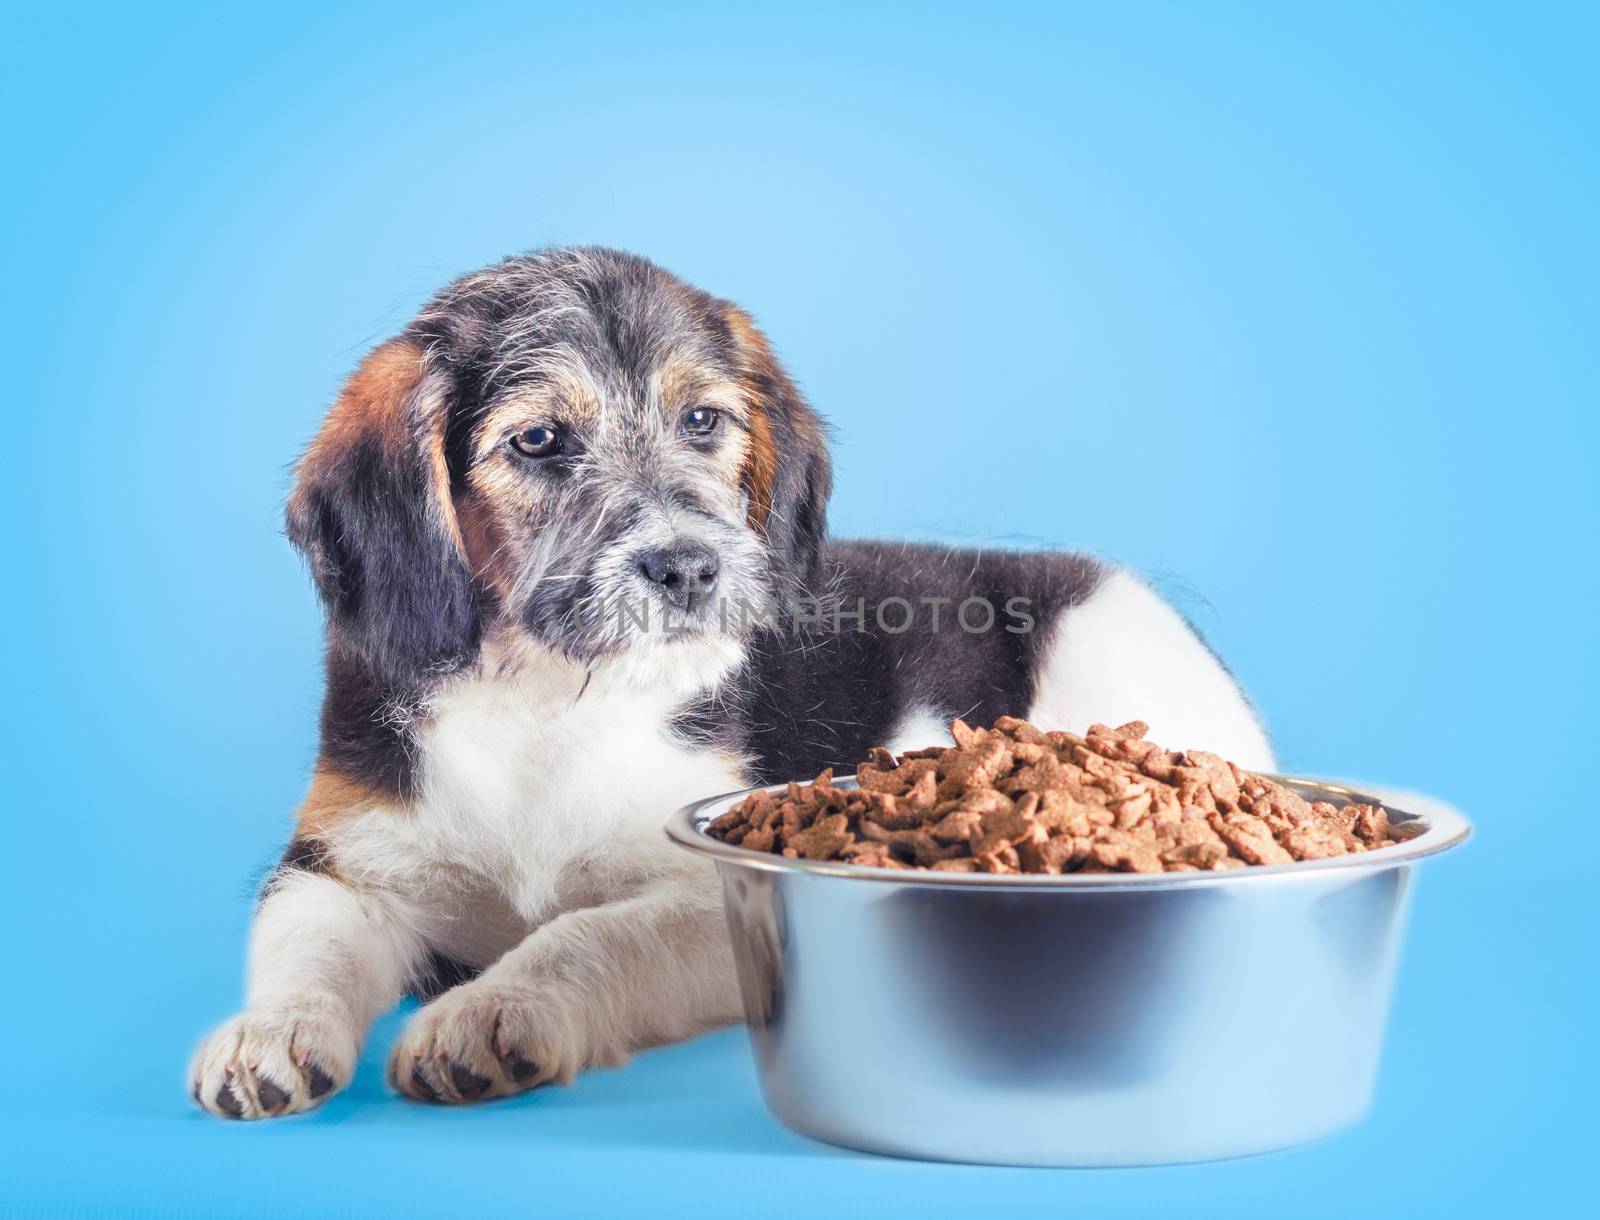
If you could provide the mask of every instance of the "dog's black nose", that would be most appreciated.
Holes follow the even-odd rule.
[[[717,582],[719,563],[717,553],[703,544],[684,543],[643,553],[638,560],[638,569],[643,577],[657,587],[673,606],[686,607],[692,598],[703,597],[713,591]]]

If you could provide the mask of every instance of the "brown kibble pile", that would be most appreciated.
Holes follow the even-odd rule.
[[[988,730],[954,721],[954,747],[913,750],[897,758],[880,747],[857,771],[857,789],[836,788],[830,769],[805,786],[791,782],[783,795],[758,791],[708,825],[712,837],[749,849],[814,860],[839,860],[867,866],[995,873],[1088,873],[1216,870],[1324,858],[1393,845],[1397,836],[1381,806],[1308,801],[1282,785],[1200,750],[1169,752],[1143,739],[1148,726],[1136,721],[1114,729],[1094,724],[1084,736],[1040,730],[1022,719],[1002,717]]]

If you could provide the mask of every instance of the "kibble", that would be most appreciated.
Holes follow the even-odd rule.
[[[912,750],[897,757],[880,747],[857,770],[857,788],[836,787],[831,769],[781,792],[757,791],[711,822],[707,832],[725,843],[788,857],[888,868],[1009,874],[1211,871],[1325,858],[1394,845],[1397,834],[1382,806],[1309,801],[1271,778],[1249,772],[1204,750],[1168,751],[1144,739],[1148,727],[1138,720],[1113,729],[1096,723],[1083,736],[1040,729],[1019,718],[1001,717],[988,729],[953,722],[954,746]]]

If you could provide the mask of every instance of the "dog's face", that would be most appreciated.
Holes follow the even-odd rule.
[[[830,474],[820,426],[745,314],[635,257],[606,250],[570,250],[516,258],[453,283],[395,340],[376,349],[348,383],[303,461],[289,511],[290,535],[309,557],[339,641],[360,651],[385,683],[413,688],[473,660],[485,632],[510,633],[578,661],[666,652],[722,656],[769,602],[808,584],[822,536]]]
[[[664,283],[612,284],[592,309],[560,283],[556,301],[535,308],[549,320],[521,311],[489,337],[475,370],[476,404],[457,420],[458,438],[447,448],[458,478],[457,505],[472,566],[506,612],[538,641],[584,658],[640,643],[721,630],[731,607],[758,603],[772,593],[771,560],[753,495],[766,412],[747,398],[741,376],[739,340],[691,300],[665,289]]]

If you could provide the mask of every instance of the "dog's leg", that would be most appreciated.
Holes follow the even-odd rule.
[[[397,1001],[421,951],[421,943],[406,912],[393,899],[375,891],[358,889],[321,872],[289,868],[274,876],[252,926],[246,1009],[213,1032],[200,1046],[189,1072],[194,1100],[213,1113],[237,1119],[289,1114],[310,1108],[351,1080],[362,1038],[373,1019]]]
[[[565,913],[533,933],[479,977],[452,989],[418,1013],[395,1046],[390,1062],[391,1081],[403,1092],[424,1100],[459,1102],[516,1092],[552,1080],[567,1082],[584,1067],[619,1064],[641,1047],[684,1038],[739,1017],[740,1007],[732,954],[714,874],[698,871],[662,879],[625,900]]]

